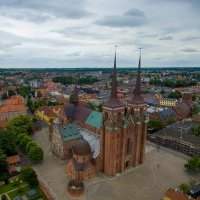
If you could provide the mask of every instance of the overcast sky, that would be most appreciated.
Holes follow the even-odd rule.
[[[143,48],[143,66],[147,67],[164,66],[200,66],[200,0],[0,0],[0,68],[17,67],[112,67],[113,63],[114,50],[114,46],[118,44],[118,67],[127,67],[136,66],[138,61],[138,48]]]

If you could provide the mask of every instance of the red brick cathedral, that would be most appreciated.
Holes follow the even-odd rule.
[[[145,145],[147,128],[147,118],[145,114],[146,106],[143,98],[141,95],[141,52],[140,54],[137,78],[135,88],[131,95],[129,100],[126,105],[122,104],[117,97],[117,83],[116,60],[116,52],[115,54],[114,67],[113,71],[112,82],[112,89],[110,99],[104,104],[103,109],[103,115],[104,123],[103,127],[104,143],[104,170],[103,170],[105,174],[113,176],[126,170],[127,168],[136,166],[144,162]]]
[[[129,100],[125,104],[120,101],[117,96],[117,80],[116,57],[116,53],[115,51],[114,66],[112,76],[112,86],[110,98],[103,106],[103,112],[93,111],[86,106],[79,103],[77,88],[75,88],[74,92],[71,96],[71,102],[65,106],[64,113],[64,119],[55,121],[52,130],[50,137],[52,151],[62,159],[67,159],[67,173],[71,180],[80,182],[96,175],[96,172],[102,172],[109,176],[114,176],[118,173],[122,173],[127,169],[143,163],[144,159],[147,125],[146,106],[143,98],[141,94],[141,52],[140,55],[135,89],[131,93]],[[74,182],[72,182],[72,186],[74,186]]]

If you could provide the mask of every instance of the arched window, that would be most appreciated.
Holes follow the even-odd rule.
[[[117,121],[120,121],[121,119],[121,115],[120,111],[117,115]]]
[[[104,120],[107,120],[108,118],[108,113],[106,111],[104,114]]]
[[[132,147],[131,143],[131,139],[129,137],[127,140],[126,150],[126,154],[130,154],[131,152],[131,147],[132,149],[131,145]]]

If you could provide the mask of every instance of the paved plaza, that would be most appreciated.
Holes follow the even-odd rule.
[[[184,155],[164,148],[158,148],[151,144],[147,144],[145,164],[131,169],[122,175],[120,174],[114,178],[110,178],[100,174],[95,178],[87,182],[86,183],[86,198],[84,199],[91,200],[155,200],[160,200],[166,190],[170,187],[175,187],[182,183],[191,181],[194,177],[189,176],[184,169],[184,165],[187,159]],[[45,155],[43,163],[34,167],[40,177],[51,189],[52,193],[56,196],[57,200],[67,200],[66,191],[68,179],[66,175],[66,162],[57,158],[51,153],[48,138],[48,129],[44,128],[43,130],[35,134],[35,139],[40,143],[45,153]],[[199,176],[194,178],[200,180]]]

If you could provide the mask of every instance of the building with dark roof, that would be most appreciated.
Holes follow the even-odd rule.
[[[170,148],[174,149],[183,153],[191,156],[200,155],[200,137],[193,134],[192,133],[192,127],[199,124],[199,122],[187,121],[181,121],[168,126],[165,128],[160,130],[152,135],[148,136],[150,141],[154,142],[167,147]]]

